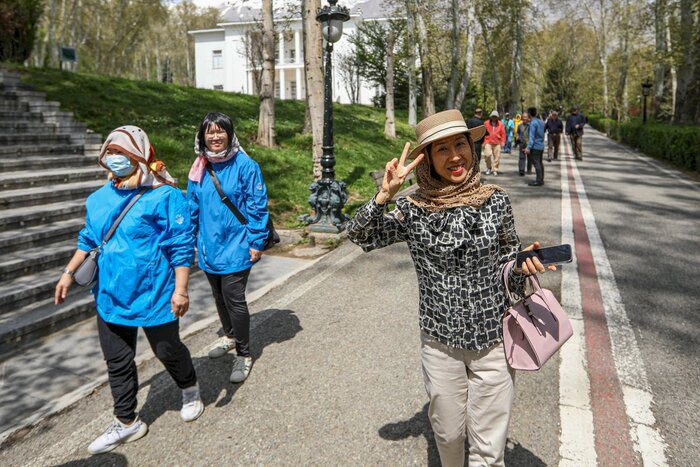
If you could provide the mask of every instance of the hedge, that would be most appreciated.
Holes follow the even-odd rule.
[[[654,123],[643,124],[638,121],[623,122],[619,123],[615,120],[597,115],[588,115],[590,125],[614,139],[651,156],[667,160],[678,167],[693,171],[700,171],[700,126],[688,126]]]

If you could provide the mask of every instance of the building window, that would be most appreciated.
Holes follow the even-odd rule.
[[[214,85],[213,88],[215,90],[224,90],[223,85]]]
[[[292,99],[296,99],[297,97],[297,85],[296,81],[291,81],[290,84],[291,97]]]
[[[289,52],[290,59],[290,63],[294,63],[296,60],[296,53],[295,49],[290,49]]]
[[[212,53],[212,68],[215,69],[219,69],[223,68],[222,63],[222,51],[220,50],[214,50]]]
[[[280,84],[279,82],[275,82],[274,92],[275,98],[280,98],[281,94],[280,89]]]

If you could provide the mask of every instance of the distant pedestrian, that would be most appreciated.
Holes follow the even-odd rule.
[[[566,121],[566,134],[570,137],[575,159],[578,160],[582,160],[582,138],[584,131],[584,127],[586,123],[586,117],[580,113],[577,106],[572,106],[571,112]]]
[[[521,114],[517,113],[514,119],[514,140],[517,133],[518,129],[519,126],[522,121],[522,117]]]
[[[532,171],[532,157],[524,150],[527,148],[528,140],[528,133],[530,118],[529,114],[526,113],[521,116],[523,117],[516,133],[516,143],[519,148],[519,158],[518,160],[519,176],[526,176],[526,170],[529,175]]]
[[[481,107],[477,107],[474,112],[474,116],[469,119],[466,123],[469,129],[474,128],[484,125],[483,116],[483,110]],[[477,163],[479,166],[482,156],[482,149],[483,137],[478,138],[480,139],[474,141],[475,152]]]
[[[224,335],[214,343],[208,354],[210,358],[220,358],[235,348],[237,355],[234,360],[229,380],[233,383],[242,383],[248,376],[254,363],[250,349],[250,315],[245,294],[247,282],[253,265],[261,258],[268,233],[268,205],[267,191],[259,165],[243,151],[235,134],[230,117],[220,112],[211,112],[201,121],[195,140],[195,151],[197,157],[190,170],[187,194],[191,210],[192,222],[198,232],[197,243],[199,266],[205,273],[211,287]],[[243,223],[228,204],[232,205],[247,223]],[[217,188],[217,183],[229,202],[224,202]]]
[[[542,159],[544,148],[544,123],[537,115],[537,110],[534,106],[527,110],[531,120],[529,124],[528,133],[528,141],[525,152],[532,157],[532,162],[535,168],[536,180],[528,184],[530,186],[540,186],[544,185],[544,167]]]
[[[545,268],[537,261],[516,267],[503,278],[504,267],[514,260],[521,248],[508,195],[499,186],[481,183],[479,168],[475,160],[472,140],[481,137],[483,127],[468,129],[459,110],[449,110],[432,115],[417,124],[416,130],[418,145],[409,155],[410,143],[406,145],[400,158],[387,163],[381,190],[367,203],[361,207],[347,225],[348,238],[367,251],[405,241],[414,260],[419,286],[419,321],[424,385],[430,401],[428,413],[442,465],[446,467],[462,467],[465,462],[465,438],[469,443],[468,463],[473,466],[503,466],[508,427],[514,396],[514,373],[506,362],[503,344],[503,316],[509,304],[505,287],[519,295],[524,293],[525,275],[545,272]],[[406,177],[415,168],[419,190],[412,196],[397,198],[394,211],[384,213],[388,202],[397,193]],[[414,161],[404,166],[407,156]],[[538,242],[526,249],[539,248]]]
[[[502,122],[504,125],[506,136],[506,141],[503,149],[503,153],[510,154],[513,141],[514,131],[515,127],[514,122],[510,117],[510,113],[506,111],[504,118]]]
[[[483,153],[486,161],[487,169],[485,174],[497,176],[498,174],[501,150],[506,141],[506,136],[504,124],[499,120],[499,113],[495,109],[490,115],[489,120],[484,124],[488,133],[484,139],[484,144]]]
[[[179,338],[179,320],[189,309],[188,284],[194,251],[194,240],[187,202],[162,162],[154,160],[154,151],[145,132],[134,126],[123,126],[111,132],[101,148],[99,164],[109,172],[109,182],[89,196],[86,202],[86,224],[78,235],[78,249],[64,271],[56,287],[55,304],[61,304],[65,300],[75,272],[91,250],[100,247],[97,281],[92,290],[97,310],[97,327],[101,349],[107,365],[108,379],[114,403],[115,419],[106,431],[88,446],[90,454],[109,452],[121,444],[137,440],[148,433],[148,427],[137,415],[138,374],[135,361],[138,327],[142,328],[152,349],[182,392],[181,418],[189,423],[199,417],[204,409],[190,352]],[[102,241],[118,217],[133,202],[107,243]]]
[[[562,122],[558,117],[558,111],[552,111],[545,125],[545,131],[547,134],[547,141],[548,161],[557,160],[558,158],[561,135],[564,131]]]

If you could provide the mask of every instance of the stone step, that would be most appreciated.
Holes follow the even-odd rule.
[[[65,155],[43,156],[27,156],[15,158],[0,158],[0,172],[26,170],[34,170],[52,168],[68,167],[73,168],[88,167],[98,167],[97,162],[97,158],[92,156],[86,156],[79,154],[63,154]]]
[[[106,180],[91,180],[78,182],[43,186],[39,187],[25,188],[4,191],[0,192],[0,211],[17,207],[42,205],[48,203],[53,203],[63,200],[72,200],[81,199],[84,203],[84,199],[90,194],[106,183]]]
[[[19,83],[20,81],[20,74],[15,72],[10,71],[6,69],[0,69],[0,83],[6,84]]]
[[[36,187],[64,183],[70,183],[93,180],[107,180],[107,171],[96,164],[93,159],[93,165],[89,167],[74,168],[54,168],[38,170],[32,170],[3,172],[0,176],[0,192],[22,188]]]
[[[82,154],[85,148],[84,145],[76,144],[35,144],[33,145],[10,145],[0,146],[0,158],[8,157],[12,158],[22,156],[41,156],[63,154]]]
[[[55,145],[70,144],[71,140],[71,136],[68,134],[45,134],[41,135],[31,134],[26,134],[8,133],[0,132],[0,145],[20,145],[27,146],[37,144],[47,145],[50,144]]]
[[[86,318],[96,313],[93,295],[87,290],[80,290],[73,288],[67,299],[62,305],[54,305],[54,297],[39,301],[5,314],[0,315],[0,354],[5,353],[31,341],[49,334]]]
[[[0,210],[0,232],[46,224],[68,219],[80,218],[84,218],[85,212],[85,198],[71,200],[35,206],[18,207],[10,209]]]
[[[43,271],[18,277],[14,280],[0,283],[0,315],[7,313],[26,306],[34,302],[46,299],[54,296],[55,286],[60,276],[62,267],[50,269]]]
[[[0,89],[0,101],[5,100],[46,100],[46,93],[32,90],[22,89]]]
[[[39,122],[43,121],[43,117],[41,112],[24,112],[12,110],[8,110],[6,111],[0,112],[0,122],[11,122],[15,123],[24,122]]]
[[[4,254],[0,259],[0,282],[11,282],[22,275],[34,273],[50,269],[54,269],[58,270],[66,264],[75,251],[76,247],[76,240],[65,240],[60,242],[54,243],[39,247],[16,251],[12,253]]]
[[[84,217],[77,217],[70,219],[28,227],[0,232],[0,256],[35,247],[41,247],[53,243],[77,238],[77,233],[84,225]]]
[[[8,111],[23,112],[27,112],[29,109],[29,105],[27,102],[14,100],[0,100],[0,112],[4,113],[4,112]]]
[[[68,134],[82,132],[86,132],[87,128],[85,124],[80,122],[63,123],[59,124],[40,121],[25,122],[9,121],[0,121],[0,133],[7,135],[16,134],[40,135],[61,134]]]

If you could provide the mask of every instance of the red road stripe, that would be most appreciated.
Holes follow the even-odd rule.
[[[642,465],[634,451],[629,432],[629,426],[620,382],[616,371],[602,298],[600,287],[576,187],[570,155],[569,145],[565,143],[566,155],[566,164],[570,188],[575,245],[581,293],[585,335],[587,364],[591,387],[591,400],[595,438],[595,447],[599,466],[619,466]]]

